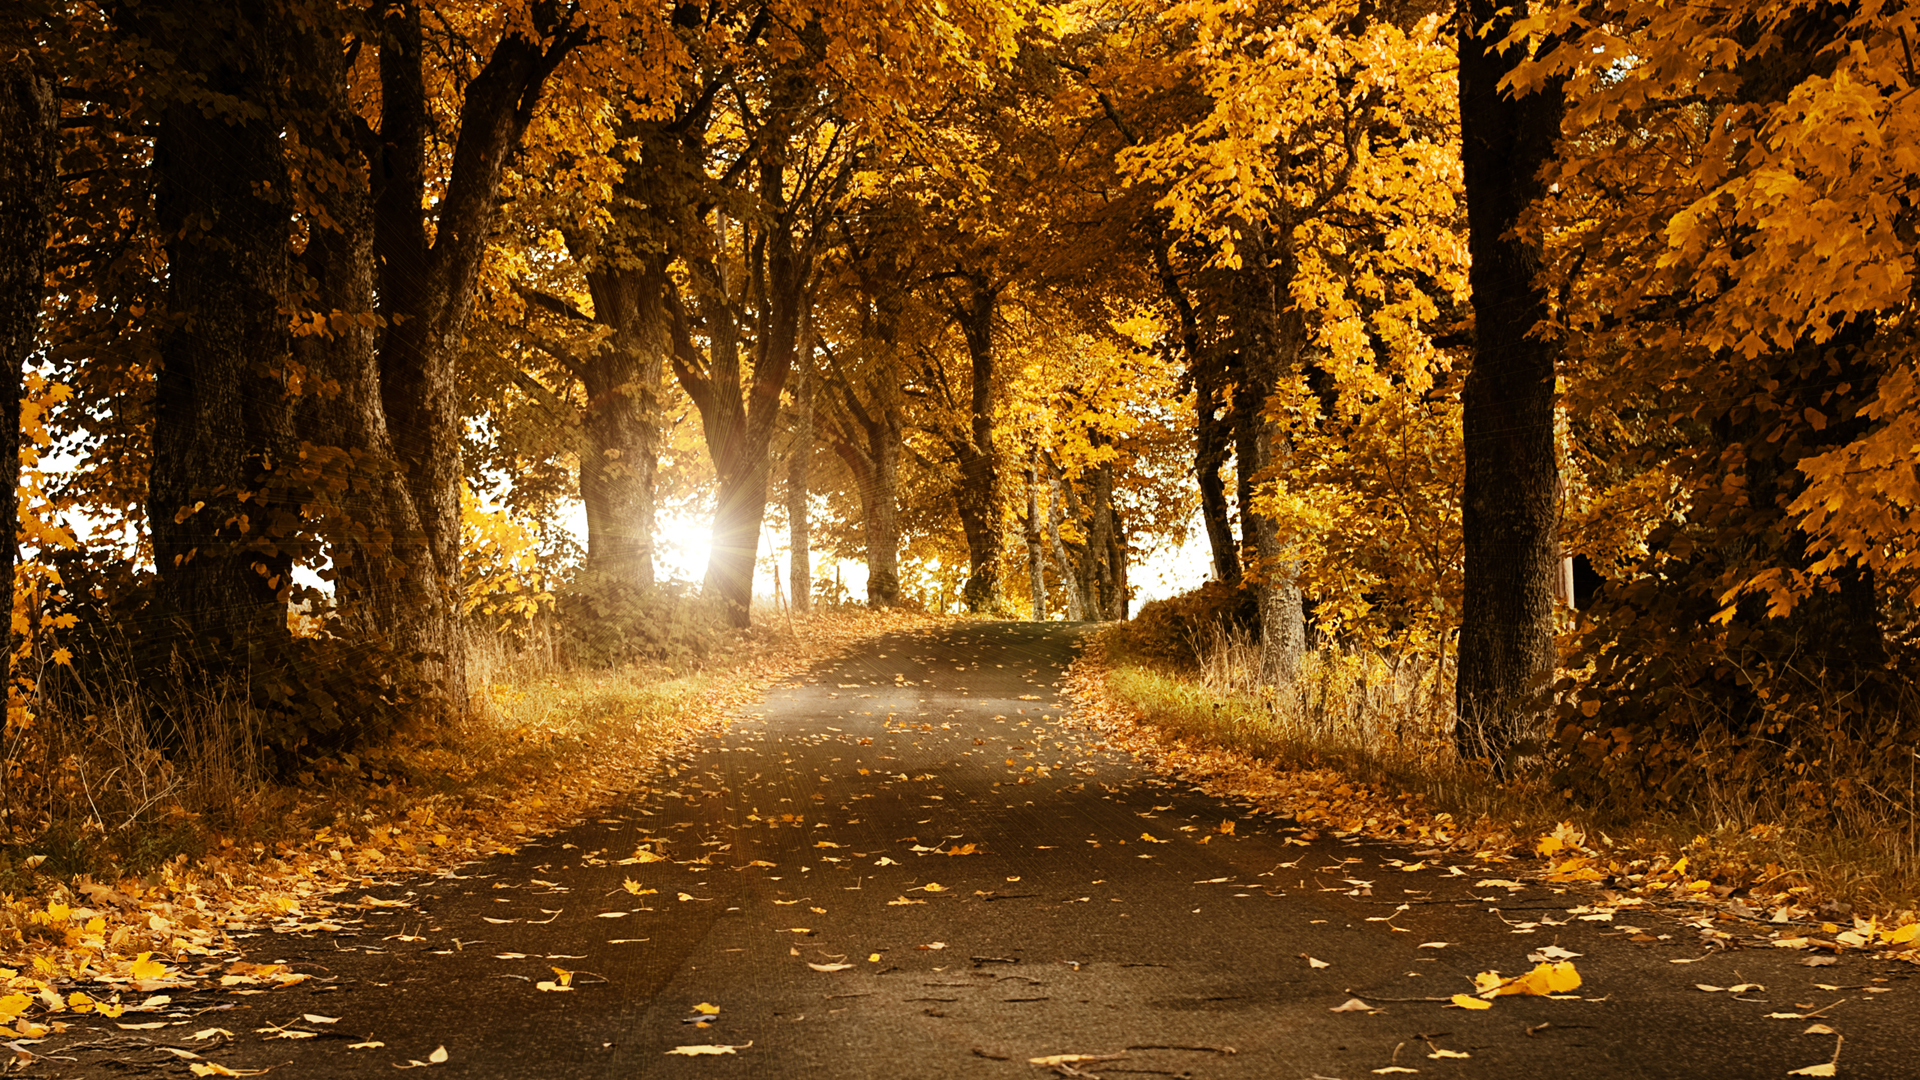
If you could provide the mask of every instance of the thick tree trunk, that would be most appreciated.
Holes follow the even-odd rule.
[[[24,55],[0,60],[0,366],[0,468],[9,478],[6,492],[0,495],[0,581],[5,588],[3,613],[11,613],[19,513],[18,483],[21,455],[20,403],[23,366],[36,350],[36,332],[44,290],[46,257],[59,191],[59,113],[50,82]],[[10,25],[11,19],[0,23],[0,50],[30,38],[31,27]],[[10,663],[12,649],[8,635],[0,632],[0,642]]]
[[[719,263],[707,263],[702,269],[714,294],[703,299],[708,345],[703,359],[683,312],[674,318],[674,371],[700,411],[707,445],[718,476],[719,495],[713,523],[712,544],[703,590],[733,627],[750,626],[753,572],[770,475],[770,450],[779,412],[781,394],[793,364],[806,294],[803,267],[794,249],[791,222],[775,221],[765,238],[765,283],[759,292],[762,327],[750,382],[741,367],[739,332],[725,275]],[[762,165],[762,190],[783,191],[783,171],[776,160]]]
[[[273,472],[297,455],[288,388],[291,337],[285,310],[290,290],[291,209],[284,200],[289,180],[278,126],[274,122],[277,48],[262,41],[266,29],[234,16],[222,29],[236,45],[253,45],[251,64],[215,58],[201,72],[206,90],[238,106],[229,111],[177,100],[162,110],[154,151],[155,203],[160,234],[167,239],[169,327],[159,338],[159,369],[155,380],[148,512],[160,610],[175,624],[168,645],[201,670],[271,678],[284,661],[291,562],[266,533],[275,508]]]
[[[422,28],[418,4],[403,0],[386,7],[381,18],[381,156],[375,212],[380,308],[386,327],[379,353],[383,407],[440,586],[430,606],[414,616],[434,640],[449,698],[458,709],[468,702],[460,594],[461,411],[454,362],[494,220],[501,172],[537,108],[547,77],[585,36],[583,25],[547,26],[543,45],[516,33],[503,37],[463,89],[458,128],[444,186],[434,204],[431,240],[423,206],[430,195],[427,185],[427,145],[435,124],[428,114]],[[536,5],[537,18],[570,17],[562,9]]]
[[[587,569],[634,586],[650,586],[654,580],[655,487],[658,465],[658,415],[664,360],[670,347],[665,294],[668,285],[664,255],[642,255],[643,266],[597,269],[587,274],[596,319],[612,329],[611,338],[583,363],[582,378],[587,398],[585,421],[588,452],[580,465],[580,488],[588,526]]]
[[[883,363],[876,375],[883,383],[875,389],[872,402],[863,402],[844,371],[834,371],[848,420],[834,425],[833,445],[852,475],[861,501],[868,580],[868,606],[878,608],[898,606],[900,602],[898,560],[900,538],[898,486],[903,434],[901,414],[885,380],[894,378],[893,370]]]
[[[953,445],[959,468],[959,485],[954,495],[969,549],[969,576],[962,596],[970,612],[994,611],[1001,605],[1000,560],[1001,527],[998,464],[992,436],[996,359],[993,349],[993,325],[998,294],[982,277],[969,276],[964,279],[968,290],[955,311],[967,346],[971,369],[970,413],[968,435]]]
[[[440,633],[428,617],[439,597],[439,584],[403,469],[397,462],[382,399],[376,320],[373,193],[365,181],[373,148],[360,143],[343,59],[331,36],[313,35],[298,38],[294,61],[312,77],[295,83],[298,103],[315,122],[313,131],[302,131],[303,142],[333,159],[356,167],[364,183],[342,185],[315,193],[330,225],[311,229],[301,261],[307,282],[299,303],[314,314],[329,316],[328,331],[295,337],[293,357],[306,372],[308,385],[330,389],[302,394],[296,403],[298,428],[302,438],[302,486],[331,560],[335,610],[348,635],[382,643],[404,660],[436,651]]]
[[[1516,99],[1498,86],[1525,51],[1496,49],[1511,28],[1516,14],[1493,0],[1468,0],[1460,43],[1460,104],[1471,263],[1470,280],[1476,327],[1473,361],[1463,390],[1464,480],[1463,495],[1464,599],[1458,656],[1456,745],[1463,758],[1489,761],[1504,772],[1538,730],[1547,705],[1544,694],[1556,662],[1551,594],[1556,552],[1554,413],[1557,345],[1529,334],[1547,312],[1547,296],[1534,282],[1541,258],[1535,244],[1512,233],[1524,209],[1543,192],[1539,173],[1554,151],[1564,102],[1557,86]]]

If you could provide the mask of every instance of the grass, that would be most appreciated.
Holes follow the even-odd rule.
[[[1278,694],[1257,684],[1257,646],[1247,638],[1217,631],[1188,651],[1198,662],[1176,663],[1130,653],[1125,633],[1108,631],[1084,661],[1075,679],[1123,723],[1135,722],[1158,749],[1243,786],[1258,785],[1281,804],[1345,827],[1404,835],[1439,836],[1482,849],[1527,855],[1537,841],[1567,823],[1603,854],[1612,882],[1632,888],[1686,857],[1715,896],[1778,897],[1835,919],[1861,910],[1892,914],[1920,906],[1920,865],[1916,865],[1913,777],[1837,747],[1820,758],[1828,775],[1853,778],[1874,796],[1816,810],[1763,780],[1703,771],[1684,809],[1580,806],[1552,787],[1543,768],[1502,784],[1454,754],[1451,665],[1426,657],[1324,649],[1309,656],[1298,681]]]

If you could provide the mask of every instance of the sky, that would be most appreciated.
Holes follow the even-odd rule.
[[[1210,577],[1211,561],[1202,521],[1197,510],[1182,544],[1145,553],[1128,570],[1135,592],[1130,610],[1137,612],[1143,604],[1197,588]],[[656,574],[664,579],[700,580],[704,574],[710,543],[709,522],[684,515],[662,518],[656,540]],[[775,594],[775,573],[779,574],[779,588],[785,590],[788,548],[784,529],[769,527],[763,530],[755,583],[756,602],[771,602]],[[841,582],[850,596],[859,601],[865,597],[866,571],[863,561],[842,559],[838,561]],[[815,579],[833,575],[836,561],[816,551],[813,561]],[[583,547],[586,539],[584,511],[577,512],[569,522]]]

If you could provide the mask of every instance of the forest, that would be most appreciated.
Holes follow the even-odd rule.
[[[265,773],[287,781],[465,712],[489,692],[483,659],[539,651],[577,669],[698,662],[714,639],[836,603],[1022,619],[1125,620],[1143,658],[1189,672],[1239,643],[1250,701],[1375,670],[1423,684],[1447,767],[1623,816],[1716,798],[1874,835],[1908,869],[1916,858],[1914,624],[1920,605],[1920,393],[1912,341],[1920,188],[1915,9],[1898,3],[1479,0],[241,0],[13,0],[0,15],[0,430],[16,496],[0,505],[11,610],[3,842],[27,851],[84,781],[92,722],[128,701],[142,755],[180,760],[235,739],[256,740]],[[1129,568],[1203,523],[1214,580],[1196,593],[1139,607]],[[703,580],[674,582],[656,568],[662,520],[711,521]],[[837,595],[809,553],[865,562],[865,596]],[[771,603],[753,585],[776,537],[788,552]]]

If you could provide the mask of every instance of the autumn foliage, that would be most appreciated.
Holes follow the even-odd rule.
[[[34,0],[1,17],[4,326],[16,487],[6,742],[10,784],[40,783],[8,826],[23,841],[50,827],[58,766],[85,718],[123,714],[128,762],[243,754],[281,781],[481,708],[489,656],[539,657],[568,671],[701,664],[732,634],[785,621],[814,602],[1139,623],[1134,645],[1159,662],[1198,665],[1235,635],[1253,654],[1253,698],[1412,672],[1428,722],[1454,726],[1453,763],[1549,781],[1556,796],[1623,811],[1745,791],[1756,805],[1860,824],[1912,815],[1912,628],[1920,598],[1920,379],[1914,368],[1915,14],[1896,5],[1149,0],[490,4],[284,0],[243,8]],[[1203,533],[1212,583],[1140,609],[1142,559]],[[709,549],[697,582],[671,580],[666,554],[693,520]],[[1552,591],[1576,556],[1601,582],[1583,611]],[[866,594],[848,596],[818,557],[864,563]]]

